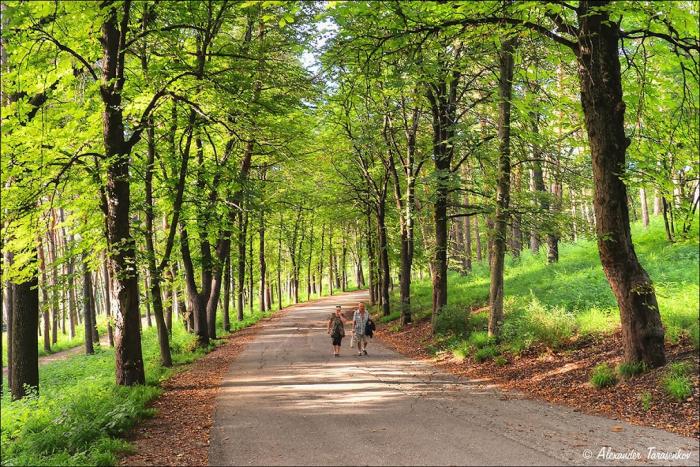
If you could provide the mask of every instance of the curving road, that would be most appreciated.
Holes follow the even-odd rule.
[[[520,396],[439,372],[428,364],[408,359],[372,341],[368,348],[369,356],[358,358],[345,341],[341,358],[333,358],[325,320],[337,302],[347,308],[367,298],[366,292],[354,292],[299,305],[279,317],[264,323],[256,338],[231,365],[218,397],[210,436],[209,461],[211,465],[554,465],[573,464],[596,465],[698,465],[698,444],[696,440],[654,429],[639,427],[613,420],[581,414],[567,408],[525,399]],[[670,460],[657,459],[661,453],[679,453],[688,459]],[[655,447],[656,459],[648,459],[650,447]],[[616,461],[619,456],[636,459]]]

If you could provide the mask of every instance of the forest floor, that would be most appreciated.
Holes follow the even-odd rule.
[[[427,361],[444,371],[480,382],[494,384],[501,388],[521,392],[530,397],[572,407],[578,412],[599,415],[639,425],[658,428],[690,437],[700,438],[700,424],[698,404],[700,400],[700,386],[698,374],[698,353],[688,339],[682,339],[676,344],[667,344],[666,350],[668,362],[691,361],[694,367],[692,379],[693,394],[682,402],[675,401],[664,393],[661,382],[664,372],[662,367],[622,381],[611,387],[596,389],[589,382],[591,370],[600,363],[618,364],[623,356],[620,330],[611,335],[589,336],[584,339],[573,339],[555,351],[540,345],[530,349],[519,356],[509,356],[505,362],[492,360],[477,363],[473,356],[462,359],[455,357],[451,351],[435,351],[439,345],[432,336],[430,320],[424,319],[400,330],[389,324],[378,324],[377,337],[391,348],[409,357]]]
[[[659,446],[669,452],[683,451],[692,457],[680,464],[694,465],[698,455],[692,439],[605,418],[589,416],[568,408],[522,397],[521,392],[505,391],[474,376],[467,378],[452,375],[447,367],[435,369],[435,361],[426,362],[428,354],[416,353],[416,358],[407,358],[375,340],[369,344],[369,356],[358,357],[345,341],[339,358],[333,358],[325,321],[335,305],[341,303],[348,318],[358,300],[366,300],[366,292],[359,291],[316,300],[288,308],[226,338],[225,343],[160,384],[164,392],[150,404],[156,416],[141,422],[126,435],[134,450],[120,460],[120,465],[323,465],[363,463],[369,465],[433,465],[475,463],[479,464],[524,465],[601,464],[585,456],[587,451],[597,453],[601,446],[611,446],[617,451],[634,450],[645,453],[648,446]],[[420,334],[406,335],[414,350],[426,342],[425,323],[413,326]],[[358,462],[356,446],[364,445],[366,457]],[[387,342],[385,326],[378,332]]]
[[[179,371],[161,384],[163,393],[148,406],[157,413],[154,417],[144,420],[133,428],[125,438],[134,445],[132,452],[122,457],[119,465],[208,465],[209,432],[211,427],[215,400],[220,389],[222,379],[233,361],[253,338],[265,322],[278,319],[292,308],[288,307],[253,325],[233,333],[225,337],[226,343]]]

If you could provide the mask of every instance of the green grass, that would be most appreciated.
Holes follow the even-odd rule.
[[[40,357],[53,354],[62,351],[83,345],[84,341],[84,325],[76,325],[76,335],[72,340],[68,333],[68,325],[66,322],[66,334],[62,333],[59,326],[56,343],[51,345],[51,349],[48,353],[43,346],[43,336],[39,336],[38,348]],[[2,332],[2,366],[7,366],[7,332]],[[98,316],[98,331],[101,337],[106,331],[106,321],[104,316]]]
[[[666,393],[674,399],[678,401],[683,401],[692,395],[692,384],[689,376],[692,374],[692,365],[688,362],[676,362],[669,365],[668,366],[662,379],[662,384]]]
[[[646,370],[646,365],[642,362],[633,362],[631,363],[625,362],[618,364],[616,370],[619,376],[623,378],[630,378],[634,376],[638,375],[642,373]]]
[[[3,465],[115,465],[120,452],[129,452],[130,445],[120,437],[140,419],[153,414],[146,404],[160,393],[159,385],[181,366],[197,359],[224,341],[220,339],[213,341],[208,349],[196,348],[194,336],[186,332],[181,321],[174,319],[171,346],[174,368],[166,369],[159,366],[159,355],[156,327],[143,327],[142,346],[147,381],[145,386],[119,387],[114,384],[114,349],[99,347],[94,355],[76,355],[61,361],[46,364],[40,367],[40,393],[18,401],[11,401],[8,393],[2,395],[2,410],[0,452]],[[231,313],[231,327],[233,332],[253,324],[270,313],[260,313],[256,302],[252,314],[246,306],[244,320],[237,321],[235,312]],[[217,336],[225,336],[220,311],[217,322]],[[283,297],[283,305],[289,304],[289,298]],[[8,388],[4,380],[2,388]]]
[[[500,354],[499,350],[494,346],[489,345],[484,347],[480,348],[475,352],[474,357],[477,362],[481,362],[492,359]]]
[[[544,248],[537,256],[525,250],[518,260],[507,256],[505,272],[505,317],[499,345],[501,350],[517,354],[538,344],[557,349],[574,337],[609,334],[619,327],[619,314],[615,300],[601,267],[596,244],[591,238],[572,243],[561,243],[560,248],[560,262],[548,265]],[[700,347],[698,321],[699,298],[698,260],[698,219],[688,239],[672,244],[666,241],[662,219],[654,218],[649,228],[645,229],[638,223],[631,227],[636,252],[653,281],[667,340],[673,342],[687,335],[696,348]],[[488,305],[489,273],[487,262],[475,263],[473,271],[465,276],[451,271],[448,276],[448,305],[437,319],[436,328],[438,333],[459,336],[452,348],[462,347],[462,355],[466,349],[460,342],[474,332],[485,331],[487,323],[487,311],[475,314],[471,311]],[[412,308],[417,318],[431,314],[431,285],[429,280],[417,281],[412,284]],[[392,311],[398,309],[398,291],[392,295]]]
[[[650,392],[646,391],[640,395],[640,402],[644,411],[649,411],[651,408],[653,400],[652,394]]]
[[[667,394],[677,401],[683,401],[692,395],[692,385],[688,377],[674,376],[669,376],[663,379],[663,385]]]
[[[158,383],[173,371],[160,368],[155,328],[146,328],[143,334],[143,355],[146,368],[147,385],[129,388],[114,385],[114,351],[110,348],[98,349],[94,355],[78,355],[71,358],[42,366],[40,370],[40,391],[38,395],[11,402],[8,394],[3,394],[2,441],[2,457],[4,465],[114,465],[119,452],[128,449],[128,445],[117,437],[129,428],[139,419],[150,414],[145,405],[159,393]],[[193,338],[178,323],[173,330],[173,360],[176,365],[192,361],[205,353],[201,349],[191,352],[185,350],[192,347]]]
[[[612,367],[605,363],[601,363],[594,368],[591,374],[590,379],[591,384],[596,388],[600,389],[606,387],[612,386],[616,384],[617,380],[616,374]]]

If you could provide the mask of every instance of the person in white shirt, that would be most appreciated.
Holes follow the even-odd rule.
[[[358,305],[358,309],[354,312],[353,319],[353,337],[358,349],[358,356],[367,355],[366,346],[367,348],[368,338],[365,334],[365,330],[367,322],[369,319],[369,314],[365,309],[364,303],[360,302]]]

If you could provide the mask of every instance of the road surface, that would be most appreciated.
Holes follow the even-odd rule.
[[[696,440],[657,430],[575,412],[571,409],[526,399],[518,395],[440,372],[428,364],[404,357],[372,341],[368,348],[369,356],[358,357],[349,347],[349,337],[345,339],[341,357],[334,359],[325,321],[335,305],[351,306],[367,298],[366,292],[354,292],[299,305],[279,318],[265,322],[254,340],[231,365],[218,397],[210,436],[209,465],[560,465],[564,464],[617,465],[698,465],[698,444]],[[688,458],[677,460],[658,460],[659,456],[675,454]],[[656,459],[649,459],[649,448],[655,448]],[[625,456],[634,460],[614,461],[616,456]]]

